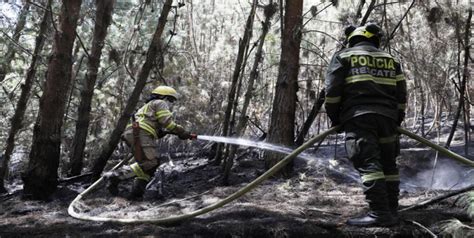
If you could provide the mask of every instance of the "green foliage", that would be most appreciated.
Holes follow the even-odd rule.
[[[441,237],[452,238],[457,238],[474,237],[474,227],[469,226],[464,224],[460,221],[456,219],[451,219],[439,223],[438,225],[440,230],[439,234]]]
[[[175,104],[174,111],[178,122],[199,133],[208,134],[218,133],[230,81],[235,62],[239,40],[242,36],[246,17],[250,9],[248,1],[225,1],[185,2],[185,6],[174,8],[168,19],[162,42],[164,57],[159,57],[142,94],[141,106],[151,89],[164,83],[177,88],[184,98]],[[413,8],[399,28],[387,49],[401,60],[408,79],[410,102],[419,102],[420,96],[417,90],[422,86],[429,91],[429,100],[426,104],[428,113],[435,111],[436,102],[443,102],[443,111],[449,111],[456,104],[457,91],[451,80],[458,81],[456,26],[463,25],[466,6],[460,3],[422,1]],[[134,77],[144,61],[148,45],[157,22],[161,1],[117,1],[112,23],[106,39],[93,101],[87,151],[91,158],[108,138],[135,84]],[[320,1],[324,4],[305,1],[304,12],[308,12],[304,19],[305,25],[303,29],[298,99],[297,125],[301,125],[313,104],[315,93],[324,87],[324,74],[331,55],[342,47],[336,40],[341,40],[343,27],[348,24],[356,24],[359,20],[356,15],[357,1]],[[249,117],[266,130],[271,110],[274,90],[280,59],[280,17],[275,17],[265,40],[263,57],[254,89],[254,95],[249,108]],[[18,98],[21,84],[32,57],[16,47],[16,52],[5,81],[1,83],[0,98],[0,141],[4,142],[9,128],[8,120],[15,110],[14,106]],[[78,66],[84,50],[78,43],[75,48],[74,72],[76,76],[69,109],[64,125],[63,151],[66,155],[71,143],[80,95],[80,89],[84,87],[87,58]],[[45,75],[45,65],[41,64],[37,71],[33,92],[25,118],[25,128],[18,138],[17,145],[27,149],[33,134],[31,126],[35,120]],[[401,1],[374,9],[369,20],[377,23],[390,33],[398,23],[411,1]],[[81,25],[77,30],[86,48],[90,50],[94,20],[94,1],[88,1],[83,4]],[[39,17],[43,10],[32,5],[27,24],[18,44],[31,52],[34,45]],[[251,47],[257,42],[265,12],[275,9],[258,8],[254,26],[255,31],[251,40]],[[248,75],[255,52],[250,49],[243,77],[241,93],[246,91]],[[40,58],[46,65],[52,48],[50,35]],[[15,23],[16,15],[12,14],[1,28],[10,35]],[[4,37],[0,37],[0,53],[4,53],[11,43]],[[409,117],[418,112],[421,104],[417,103],[408,107]],[[61,2],[54,2],[53,12],[58,13]],[[256,136],[254,131],[252,127],[244,136]],[[322,125],[326,121],[322,115],[318,120]],[[420,85],[414,85],[414,80],[421,81]],[[237,102],[240,108],[242,101],[241,97]],[[472,201],[469,210],[472,216]],[[333,5],[322,11],[329,4]]]
[[[471,191],[460,196],[459,200],[457,201],[457,205],[464,209],[471,218],[474,219],[474,191]]]

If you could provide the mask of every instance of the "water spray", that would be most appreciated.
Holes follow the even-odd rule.
[[[238,145],[248,147],[250,147],[277,152],[284,154],[289,154],[293,152],[293,150],[287,147],[281,146],[260,141],[256,141],[240,138],[235,138],[218,136],[198,135],[197,135],[196,139],[222,143]],[[298,157],[306,159],[311,159],[311,155],[307,154],[303,152],[303,153],[299,154]]]

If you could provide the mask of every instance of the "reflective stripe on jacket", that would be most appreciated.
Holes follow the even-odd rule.
[[[169,108],[168,102],[163,100],[157,99],[151,101],[147,103],[142,107],[135,113],[135,119],[139,124],[140,128],[150,133],[156,138],[157,136],[157,130],[162,130],[173,131],[177,126],[173,119],[173,116]]]
[[[331,120],[337,124],[342,123],[354,117],[369,113],[375,113],[389,117],[397,121],[399,116],[399,109],[404,111],[406,102],[406,82],[399,62],[389,54],[377,48],[368,42],[360,42],[353,47],[339,51],[333,57],[327,71],[325,84],[326,88],[326,95],[325,106],[327,113]]]

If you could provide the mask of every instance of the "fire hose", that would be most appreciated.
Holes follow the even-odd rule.
[[[229,196],[215,203],[203,208],[184,214],[161,218],[144,218],[140,219],[134,218],[126,218],[100,217],[83,214],[76,212],[75,205],[84,197],[104,181],[103,177],[102,177],[81,193],[71,202],[68,208],[68,212],[72,217],[83,220],[102,222],[112,222],[129,224],[136,223],[144,223],[165,224],[176,223],[210,212],[227,204],[242,196],[254,188],[273,175],[287,164],[299,154],[317,142],[326,138],[330,134],[334,133],[339,130],[339,126],[331,128],[324,132],[313,137],[292,152],[286,156],[271,168],[254,180]],[[427,140],[398,127],[398,131],[437,150],[449,157],[468,165],[474,167],[474,162],[454,153]],[[118,168],[131,158],[126,158],[114,167],[113,166],[112,171]]]
[[[443,147],[431,142],[428,140],[415,134],[408,131],[400,127],[399,126],[398,131],[401,133],[406,135],[411,138],[420,142],[438,151],[446,156],[447,156],[464,164],[469,165],[474,168],[474,161],[468,159],[449,150]]]

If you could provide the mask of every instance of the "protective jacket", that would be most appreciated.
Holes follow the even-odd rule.
[[[154,172],[159,165],[159,160],[156,154],[156,144],[155,139],[165,135],[164,130],[170,133],[181,135],[186,131],[179,125],[178,125],[173,121],[172,114],[169,109],[169,106],[167,101],[159,99],[155,99],[150,101],[140,108],[135,114],[135,119],[138,123],[140,130],[138,135],[140,146],[139,144],[143,158],[138,159],[137,155],[135,154],[136,163],[132,164],[130,167],[138,179],[149,181]],[[132,149],[137,149],[132,145],[135,145],[135,137],[133,131],[132,124],[129,124],[123,135],[123,138]]]
[[[406,100],[406,83],[399,61],[389,54],[377,48],[372,44],[368,42],[360,42],[349,48],[341,50],[334,55],[328,68],[326,78],[326,92],[325,107],[328,115],[333,123],[337,125],[357,116],[371,113],[383,115],[399,122],[403,120]]]
[[[173,134],[180,134],[184,130],[181,126],[176,124],[173,119],[173,116],[169,108],[170,108],[168,102],[160,99],[155,99],[157,100],[152,100],[139,109],[135,114],[135,119],[139,124],[140,128],[152,135],[155,138],[161,136],[164,130],[165,130]]]

